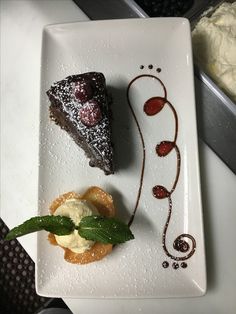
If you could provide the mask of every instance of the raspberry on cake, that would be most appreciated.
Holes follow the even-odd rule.
[[[98,167],[103,170],[105,174],[110,174],[114,173],[113,158],[113,153],[111,137],[110,108],[107,95],[105,78],[102,73],[94,72],[83,73],[85,74],[71,75],[60,81],[55,82],[47,92],[51,104],[49,108],[50,112],[50,118],[63,129],[67,131],[77,144],[83,149],[90,160],[89,164],[93,167]]]

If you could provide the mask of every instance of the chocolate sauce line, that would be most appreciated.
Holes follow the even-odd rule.
[[[173,105],[167,100],[167,102],[166,102],[169,106],[173,113],[175,121],[175,129],[174,138],[173,142],[175,146],[174,147],[176,151],[177,159],[177,171],[175,180],[171,190],[170,193],[171,194],[173,193],[175,189],[178,182],[179,177],[180,173],[181,163],[181,157],[179,149],[177,145],[176,146],[176,142],[178,134],[178,116],[176,111]]]
[[[192,247],[190,251],[187,255],[180,257],[172,255],[168,250],[166,246],[166,235],[172,213],[172,200],[170,195],[168,198],[169,207],[168,216],[165,224],[163,233],[162,238],[162,245],[165,252],[167,256],[174,260],[179,261],[181,261],[189,259],[194,253],[196,249],[196,242],[193,236],[184,233],[178,236],[175,240],[173,244],[174,248],[178,251],[183,252],[181,253],[188,251],[189,249],[189,244],[183,239],[187,238],[190,239],[192,243]]]
[[[173,105],[167,100],[166,101],[166,102],[169,106],[173,113],[175,120],[175,133],[173,142],[176,143],[178,132],[178,116],[176,111]]]
[[[149,74],[143,74],[139,75],[133,79],[131,81],[128,86],[127,91],[127,95],[128,97],[128,92],[130,88],[130,87],[136,80],[140,78],[147,77],[152,78],[156,80],[160,83],[163,88],[164,92],[164,94],[163,98],[167,98],[167,92],[165,86],[161,80],[157,77],[153,75]]]
[[[132,214],[130,219],[128,223],[128,226],[132,226],[131,225],[134,219],[138,206],[141,194],[143,183],[143,178],[144,174],[146,157],[145,148],[145,144],[142,132],[136,116],[132,107],[129,97],[129,91],[132,84],[138,79],[145,77],[147,77],[155,79],[160,83],[163,88],[164,92],[164,98],[168,97],[167,96],[166,88],[165,87],[161,80],[156,77],[156,76],[148,74],[142,74],[132,79],[127,88],[127,92],[126,93],[128,104],[130,108],[131,112],[133,116],[138,129],[138,130],[141,140],[143,152],[142,168],[141,171],[139,188],[138,192],[135,206]]]
[[[177,145],[175,143],[175,147],[174,147],[176,151],[177,159],[177,170],[175,180],[171,190],[170,193],[171,194],[173,193],[177,185],[179,179],[181,164],[181,157],[179,149]]]
[[[160,83],[163,88],[164,92],[164,97],[166,101],[173,113],[175,120],[175,131],[173,143],[173,148],[175,148],[177,159],[177,168],[175,180],[173,184],[172,188],[168,196],[168,202],[169,206],[168,215],[164,228],[162,236],[162,243],[163,249],[168,257],[176,261],[183,261],[189,259],[194,253],[196,249],[196,242],[193,236],[189,234],[184,233],[180,235],[174,240],[173,245],[174,249],[182,253],[188,253],[184,256],[175,256],[168,251],[166,244],[166,236],[172,213],[172,202],[171,195],[175,190],[179,179],[181,164],[181,156],[180,151],[176,143],[177,138],[178,134],[178,116],[176,111],[174,107],[167,99],[167,93],[166,89],[164,85],[160,79],[153,75],[147,74],[143,74],[134,78],[129,84],[127,88],[127,100],[132,114],[136,123],[141,140],[143,152],[143,157],[141,173],[140,178],[140,183],[139,187],[136,201],[134,209],[128,224],[130,226],[134,219],[139,203],[142,189],[145,166],[146,155],[145,150],[145,144],[142,132],[140,126],[129,98],[129,91],[132,84],[137,80],[141,78],[147,77],[152,78],[156,80]],[[189,243],[186,242],[186,238],[191,240],[191,248]]]
[[[174,249],[183,253],[187,253],[190,249],[189,245],[184,239],[188,238],[192,241],[192,246],[190,251],[187,255],[180,257],[172,255],[168,250],[166,246],[166,235],[171,217],[172,213],[172,203],[171,194],[174,192],[178,182],[180,173],[181,165],[181,156],[180,151],[176,143],[177,138],[178,134],[178,116],[176,111],[172,104],[168,101],[167,102],[167,103],[171,109],[174,115],[175,121],[175,133],[173,142],[175,146],[174,147],[176,152],[177,160],[177,168],[175,180],[173,184],[172,188],[168,197],[169,208],[168,215],[164,228],[163,234],[162,237],[162,242],[163,248],[167,256],[177,261],[181,261],[189,259],[194,253],[196,248],[196,242],[194,238],[194,237],[189,234],[182,234],[177,237],[174,241],[173,245]]]

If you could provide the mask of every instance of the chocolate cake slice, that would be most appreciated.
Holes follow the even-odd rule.
[[[78,145],[83,149],[90,160],[89,165],[93,167],[98,167],[103,170],[106,174],[110,174],[114,173],[113,168],[113,154],[111,138],[110,107],[107,94],[105,78],[102,73],[94,72],[89,72],[82,74],[69,76],[64,79],[53,84],[47,92],[50,102],[50,118],[63,129],[67,131]]]

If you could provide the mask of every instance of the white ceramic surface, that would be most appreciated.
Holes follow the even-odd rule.
[[[172,269],[173,260],[167,256],[162,247],[162,232],[167,219],[169,207],[168,199],[155,199],[152,194],[152,186],[163,185],[170,191],[177,174],[177,158],[175,149],[166,157],[158,157],[155,151],[156,145],[162,141],[173,141],[175,130],[175,116],[167,103],[158,115],[148,117],[143,110],[143,105],[146,100],[154,96],[164,96],[164,90],[159,81],[150,77],[142,77],[133,82],[129,90],[129,98],[143,135],[146,150],[146,162],[140,201],[132,227],[135,240],[119,246],[107,257],[99,262],[82,266],[72,265],[64,261],[62,249],[49,245],[45,231],[38,234],[38,255],[36,279],[37,292],[42,295],[88,298],[100,297],[117,298],[137,297],[143,298],[197,296],[204,294],[206,289],[205,263],[198,161],[198,156],[190,32],[188,21],[184,19],[172,19],[147,19],[106,21],[53,25],[46,27],[44,32],[42,57],[41,98],[40,159],[39,178],[39,215],[47,214],[50,202],[60,194],[73,190],[81,192],[91,185],[101,186],[113,195],[119,216],[128,221],[134,208],[138,193],[143,157],[142,143],[135,120],[127,104],[126,93],[129,82],[140,74],[153,75],[158,77],[166,87],[168,100],[176,110],[178,118],[178,134],[176,142],[181,154],[181,163],[179,179],[172,195],[172,215],[166,235],[166,246],[171,256],[184,257],[191,251],[193,243],[185,237],[190,247],[187,253],[176,252],[173,248],[173,241],[181,234],[190,234],[196,241],[196,249],[192,257],[186,260],[188,268]],[[98,169],[89,167],[83,152],[75,144],[68,135],[52,122],[48,116],[48,101],[45,93],[52,83],[69,75],[88,71],[100,71],[105,74],[108,86],[113,96],[113,137],[115,149],[116,173],[107,177]],[[168,261],[170,265],[166,270],[162,266],[162,261]],[[156,68],[161,68],[161,72],[157,73]],[[151,63],[154,69],[148,68]]]
[[[1,48],[1,126],[1,217],[11,228],[37,213],[37,198],[38,122],[39,116],[32,108],[32,98],[38,113],[39,76],[40,68],[40,54],[42,27],[46,24],[87,19],[81,11],[72,0],[60,0],[55,11],[55,0],[39,1],[35,0],[7,1],[2,0],[0,4],[1,26]],[[201,172],[206,248],[206,254],[208,274],[208,287],[206,295],[200,298],[146,299],[127,300],[123,299],[110,300],[96,299],[76,299],[64,298],[64,300],[74,314],[114,313],[121,314],[141,313],[150,314],[156,313],[169,314],[188,314],[211,313],[220,314],[224,313],[235,314],[236,303],[235,294],[236,271],[235,273],[236,254],[234,249],[236,234],[235,224],[236,216],[235,206],[236,200],[235,188],[236,184],[236,177],[205,143],[200,141]],[[35,262],[36,260],[36,234],[20,238],[18,239]],[[10,113],[21,107],[20,115],[28,119],[16,119]],[[10,88],[13,75],[15,80],[14,89]],[[15,146],[16,138],[20,138],[20,145]],[[27,63],[31,71],[25,71]],[[19,51],[21,51],[21,61],[19,62]],[[13,54],[17,54],[17,59]]]

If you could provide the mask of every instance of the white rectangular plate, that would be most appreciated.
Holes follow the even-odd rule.
[[[100,186],[113,195],[118,217],[127,222],[132,214],[140,191],[140,197],[135,217],[131,228],[135,236],[134,240],[115,247],[112,253],[101,261],[85,265],[74,265],[64,261],[62,249],[49,244],[46,231],[38,233],[38,257],[36,271],[36,287],[38,294],[46,296],[88,298],[149,298],[199,296],[204,294],[206,290],[205,260],[198,160],[198,151],[194,94],[192,56],[189,22],[184,18],[155,18],[71,23],[47,26],[43,35],[41,87],[40,163],[39,172],[39,215],[46,215],[50,204],[57,196],[69,191],[84,192],[87,187],[95,185]],[[72,140],[69,135],[49,119],[49,103],[46,94],[52,83],[73,74],[83,73],[90,71],[104,72],[109,90],[112,95],[113,131],[116,171],[114,175],[105,176],[100,169],[90,167],[84,153]],[[161,199],[153,196],[154,186],[163,186],[162,190],[155,188],[160,193],[166,191],[166,197]],[[165,152],[168,147],[172,147],[169,153],[162,157],[158,156],[156,146],[162,142],[166,142],[159,147],[158,152]],[[155,109],[159,103],[159,112],[151,116],[146,114],[150,106]]]

